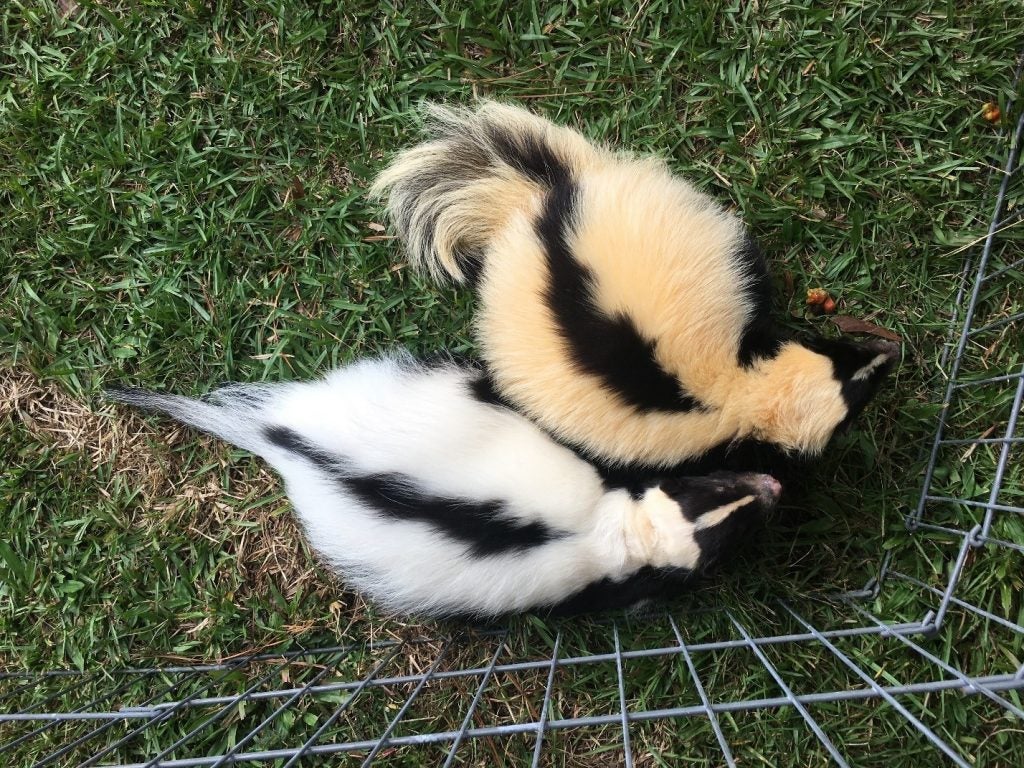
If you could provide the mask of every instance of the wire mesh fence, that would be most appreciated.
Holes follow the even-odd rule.
[[[585,764],[669,764],[673,748],[733,767],[758,754],[750,736],[756,723],[793,733],[790,764],[862,763],[866,744],[891,743],[933,765],[938,756],[957,766],[1015,764],[1024,752],[1024,567],[1024,474],[1020,469],[1024,440],[1024,258],[1018,226],[1024,216],[1024,173],[1020,161],[1024,113],[1008,144],[987,236],[972,250],[950,344],[943,360],[947,377],[918,503],[906,517],[907,534],[888,550],[875,577],[863,589],[820,600],[774,598],[754,618],[727,610],[705,611],[679,622],[672,613],[583,625],[521,622],[506,628],[418,636],[246,656],[218,664],[137,669],[0,673],[0,760],[36,765],[218,766],[240,764],[290,765],[332,757],[357,763],[428,765],[551,764],[574,743],[591,758]],[[964,393],[983,389],[990,407],[979,409]]]

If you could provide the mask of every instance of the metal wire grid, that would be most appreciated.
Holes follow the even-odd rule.
[[[851,747],[836,741],[816,713],[822,706],[881,701],[916,739],[958,766],[974,765],[972,755],[942,732],[941,716],[925,702],[946,692],[970,695],[1000,714],[1023,719],[1024,667],[980,668],[967,652],[949,654],[929,640],[980,626],[987,641],[1024,636],[1024,611],[1019,596],[975,602],[956,593],[978,568],[1001,557],[1018,570],[1024,546],[1024,487],[1011,470],[1020,459],[1024,375],[1022,250],[1010,235],[1024,212],[1024,172],[1019,164],[1024,122],[1021,114],[1003,170],[991,223],[969,282],[961,326],[950,347],[948,379],[919,502],[907,517],[907,529],[939,555],[937,561],[886,556],[878,575],[864,589],[821,604],[778,600],[756,628],[726,610],[703,622],[680,624],[670,615],[644,620],[641,630],[624,621],[604,626],[605,651],[595,652],[563,626],[541,641],[524,626],[473,634],[386,641],[250,656],[222,664],[100,672],[0,673],[0,758],[31,745],[33,765],[218,766],[240,764],[294,765],[303,759],[342,754],[363,765],[408,760],[433,766],[494,762],[479,746],[493,739],[516,742],[522,760],[539,766],[551,741],[571,732],[598,732],[629,767],[640,757],[635,736],[650,722],[700,722],[708,742],[733,767],[738,728],[731,718],[753,712],[786,712],[807,728],[821,755],[846,767]],[[639,699],[631,669],[659,663],[674,680],[661,699]],[[592,707],[562,706],[561,697],[577,674],[602,681],[605,693]],[[884,584],[896,580],[918,591],[922,619],[893,621],[914,607],[888,610]],[[924,679],[898,680],[884,674],[884,658],[896,648],[916,658],[930,672]],[[763,681],[747,688],[722,690],[716,669],[734,662],[762,672]],[[999,410],[978,415],[958,406],[963,389],[989,387]],[[819,662],[802,670],[786,662],[793,647],[814,648]],[[494,692],[512,691],[525,703],[497,712]],[[550,654],[525,659],[519,648],[546,646]]]
[[[815,705],[880,698],[901,714],[911,727],[958,766],[971,764],[899,699],[909,696],[950,690],[980,694],[1021,718],[1024,713],[1002,693],[1024,687],[1021,673],[969,677],[941,660],[911,636],[923,633],[921,623],[885,624],[867,610],[858,609],[865,626],[824,631],[786,602],[778,605],[804,632],[756,637],[733,614],[725,615],[740,637],[722,641],[689,643],[671,615],[664,618],[674,643],[657,647],[624,648],[619,624],[611,624],[612,647],[606,654],[562,655],[563,633],[554,635],[550,658],[516,662],[508,629],[475,639],[476,647],[490,651],[483,664],[441,668],[442,663],[462,639],[397,641],[248,657],[228,664],[123,671],[110,675],[64,673],[48,675],[62,682],[26,711],[2,716],[4,722],[29,724],[31,728],[2,746],[4,752],[30,739],[50,739],[56,748],[41,756],[33,765],[212,766],[261,763],[291,766],[303,758],[343,754],[357,757],[362,765],[400,755],[404,748],[436,747],[418,754],[424,764],[460,765],[459,748],[472,739],[526,737],[532,742],[532,764],[539,766],[546,741],[557,731],[611,726],[619,735],[606,731],[606,737],[620,748],[624,765],[634,765],[630,731],[645,722],[681,718],[705,718],[727,765],[737,765],[719,717],[725,714],[792,707],[837,766],[849,763],[810,710]],[[841,644],[843,640],[867,635],[894,638],[944,670],[939,678],[916,683],[880,684]],[[776,695],[738,700],[711,701],[701,656],[732,650],[750,651],[779,687]],[[820,644],[862,684],[858,687],[814,692],[797,692],[798,675],[784,674],[766,652],[770,646],[814,642]],[[638,711],[628,708],[629,665],[650,659],[665,659],[685,670],[696,695],[690,704]],[[615,705],[603,713],[569,717],[550,717],[557,671],[603,666],[613,670]],[[535,673],[530,679],[544,681],[535,718],[512,723],[477,724],[483,693],[496,678]],[[398,727],[425,690],[455,681],[470,698],[454,729],[397,733]],[[282,741],[299,730],[281,718],[298,707],[314,715],[307,730],[288,746],[254,749],[254,742],[264,733]],[[386,675],[384,670],[417,653],[417,645],[424,645],[431,662],[420,672]],[[205,741],[221,737],[224,726],[231,720],[246,726],[229,749],[210,753],[202,749]],[[86,702],[69,712],[46,712],[47,700],[68,695],[77,688]],[[115,706],[127,688],[141,688],[154,692],[140,697],[134,706]],[[365,672],[338,677],[342,665],[356,655]],[[337,739],[339,734],[350,735],[365,721],[372,738]],[[119,761],[129,743],[144,759]],[[87,692],[90,683],[104,683],[106,692],[92,698]],[[39,676],[7,675],[38,688]],[[162,732],[182,734],[173,740],[161,740]],[[279,684],[293,675],[299,678],[291,685]],[[17,689],[4,695],[5,700],[17,697]],[[119,738],[107,738],[115,728]],[[81,750],[92,742],[98,748]]]

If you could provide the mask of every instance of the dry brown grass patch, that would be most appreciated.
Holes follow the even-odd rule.
[[[41,383],[32,373],[24,369],[0,367],[0,424],[18,424],[37,441],[64,454],[76,453],[87,458],[94,470],[111,462],[116,473],[132,476],[140,487],[146,500],[150,500],[167,487],[165,473],[154,456],[149,442],[154,432],[136,414],[127,414],[124,418],[114,419],[94,411],[86,404],[75,399],[54,385]]]
[[[19,425],[35,442],[61,454],[76,454],[87,459],[94,476],[127,482],[141,491],[136,503],[125,511],[129,523],[152,531],[169,527],[186,529],[190,535],[214,542],[224,542],[224,529],[231,527],[240,532],[223,543],[232,551],[246,587],[236,600],[267,594],[273,586],[290,598],[301,589],[324,590],[325,607],[338,598],[337,584],[331,584],[301,547],[300,531],[281,501],[250,502],[278,494],[275,478],[263,465],[251,470],[241,466],[229,468],[228,450],[214,441],[176,425],[156,428],[132,410],[107,406],[96,410],[50,383],[43,383],[28,370],[3,367],[0,371],[0,424]],[[205,472],[197,478],[177,457],[172,448],[183,441],[203,440],[220,467],[231,475],[230,491],[223,487],[218,472]],[[95,492],[110,499],[111,487],[97,482]],[[250,525],[239,526],[239,507],[248,504],[244,518]],[[336,620],[343,620],[342,611],[334,610]]]

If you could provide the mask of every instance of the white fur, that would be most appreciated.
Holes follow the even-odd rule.
[[[867,364],[855,372],[851,378],[852,383],[866,380],[880,367],[887,363],[891,355],[883,353],[878,355]]]
[[[261,454],[283,477],[289,496],[313,548],[352,585],[392,610],[428,614],[462,613],[492,615],[555,604],[596,580],[622,580],[644,566],[696,568],[701,554],[693,533],[709,523],[689,522],[677,504],[655,487],[637,502],[622,490],[606,492],[595,470],[515,411],[477,401],[468,389],[475,372],[453,364],[425,367],[404,356],[363,361],[332,372],[320,381],[251,387],[239,385],[215,392],[203,401],[140,391],[111,393],[118,400],[169,413],[178,419]],[[466,543],[442,533],[424,521],[391,519],[369,508],[341,482],[311,460],[266,440],[264,429],[269,426],[289,428],[311,447],[344,461],[347,472],[360,475],[391,474],[406,475],[415,487],[439,496],[475,501],[502,500],[507,515],[523,521],[538,521],[564,535],[535,547],[486,556],[475,554]],[[712,513],[713,525],[723,521],[737,505]]]

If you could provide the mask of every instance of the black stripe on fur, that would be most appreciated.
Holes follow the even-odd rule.
[[[609,316],[599,310],[594,303],[594,278],[591,272],[576,260],[567,241],[573,222],[577,200],[577,190],[571,183],[555,186],[549,194],[544,210],[536,226],[538,235],[546,251],[550,280],[546,298],[575,365],[580,369],[601,379],[604,384],[629,404],[642,411],[688,411],[704,407],[695,398],[684,392],[679,381],[661,367],[654,357],[654,343],[643,338],[630,319],[623,315]]]
[[[390,519],[422,522],[444,535],[469,545],[474,555],[481,557],[537,547],[568,535],[538,522],[523,522],[507,516],[505,505],[499,501],[473,501],[432,495],[417,488],[410,478],[390,473],[361,475],[346,467],[342,459],[312,446],[294,431],[283,427],[267,427],[265,437],[275,445],[303,457],[377,513]]]
[[[701,456],[666,467],[637,462],[629,463],[612,462],[593,455],[580,447],[564,441],[559,442],[596,467],[607,489],[625,488],[636,498],[640,498],[650,485],[666,477],[683,476],[701,476],[720,470],[773,474],[785,487],[806,473],[807,460],[797,455],[790,455],[777,445],[752,439],[741,439],[717,445]]]
[[[531,179],[549,188],[553,188],[569,181],[569,170],[547,142],[544,136],[533,133],[522,134],[510,132],[499,126],[490,125],[487,131],[492,148],[498,157],[505,163]]]
[[[646,600],[670,598],[685,589],[694,576],[694,572],[684,568],[659,568],[645,566],[632,575],[621,581],[606,578],[593,582],[551,607],[546,612],[556,616],[565,616],[611,610],[630,608]]]
[[[408,479],[394,473],[344,478],[347,488],[362,501],[380,513],[394,519],[424,522],[445,535],[469,545],[475,555],[480,557],[541,546],[566,535],[539,522],[526,523],[504,516],[505,507],[500,501],[470,501],[429,495],[409,484]]]
[[[334,478],[341,468],[341,463],[338,457],[319,449],[303,439],[299,434],[287,427],[265,427],[264,436],[271,444],[302,457],[319,469]]]
[[[738,351],[738,360],[743,367],[750,367],[757,358],[774,358],[778,353],[782,344],[782,339],[771,317],[773,302],[771,280],[765,260],[756,242],[749,235],[733,256],[743,275],[747,276],[749,281],[745,291],[747,303],[752,306],[752,311],[742,331]]]

